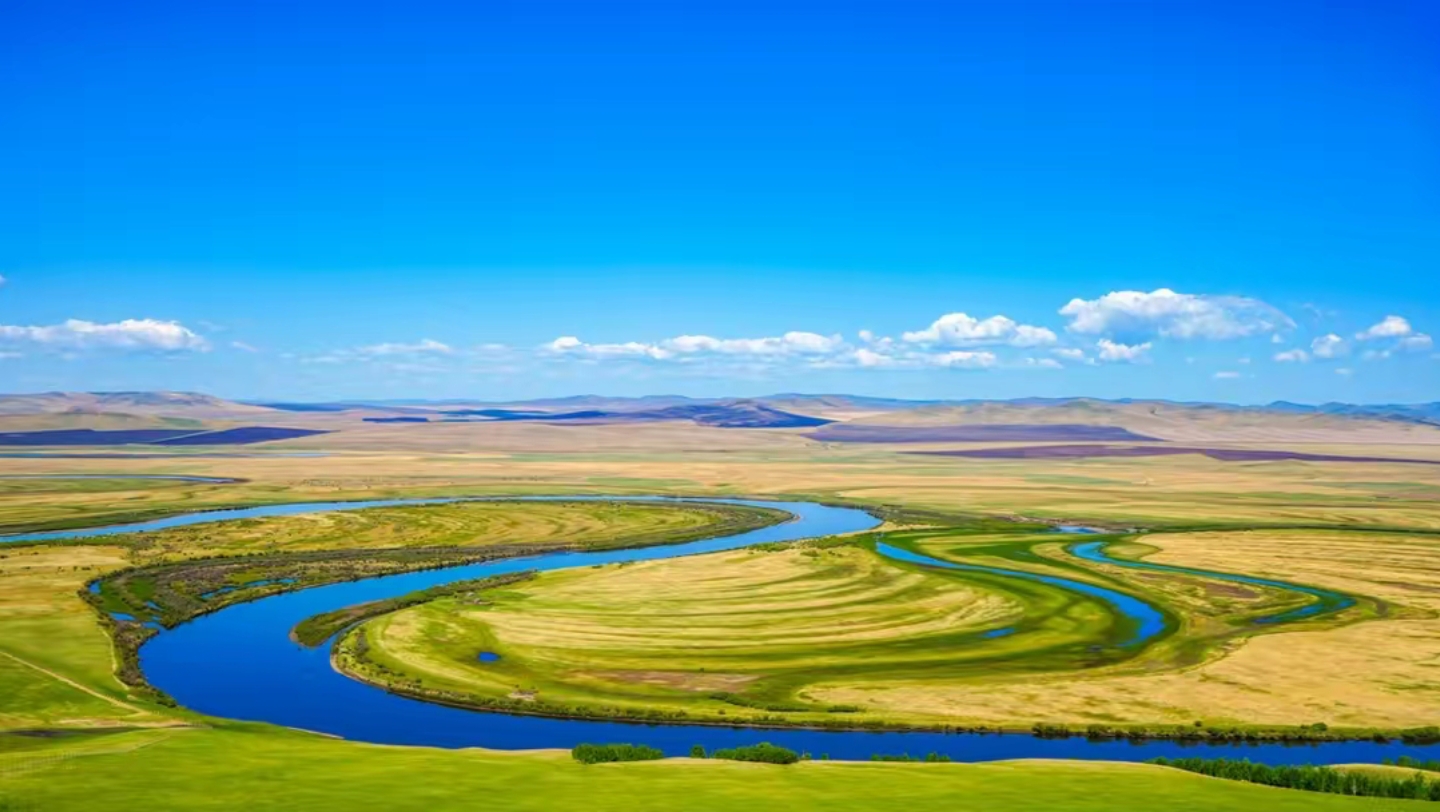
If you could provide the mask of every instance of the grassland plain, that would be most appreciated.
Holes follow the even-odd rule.
[[[311,811],[371,808],[394,810],[469,810],[480,806],[513,810],[689,810],[706,811],[820,809],[862,812],[902,807],[969,808],[1014,812],[1165,809],[1180,812],[1262,809],[1278,812],[1425,809],[1421,802],[1352,798],[1262,787],[1142,764],[1059,761],[1021,761],[978,764],[924,764],[809,762],[786,766],[678,759],[626,764],[579,765],[561,751],[503,752],[369,746],[261,726],[222,723],[217,728],[134,731],[81,739],[0,738],[0,802],[15,812],[89,810],[101,799],[133,801],[151,809]]]
[[[1106,566],[1093,569],[1066,555],[1055,535],[936,529],[887,533],[887,541],[947,559],[1115,585],[1163,607],[1168,627],[1144,646],[1118,646],[1131,635],[1127,619],[1104,601],[1057,586],[984,573],[939,571],[882,558],[863,545],[824,543],[547,574],[477,604],[443,600],[388,615],[354,630],[337,648],[336,663],[346,673],[407,693],[448,702],[559,714],[627,717],[649,708],[695,721],[843,725],[891,724],[1026,729],[1037,723],[1104,724],[1121,728],[1206,721],[1224,727],[1327,725],[1395,729],[1433,724],[1430,714],[1403,714],[1401,699],[1386,712],[1316,707],[1313,700],[1276,692],[1291,704],[1274,716],[1249,716],[1249,704],[1230,702],[1162,708],[1142,686],[1167,674],[1188,674],[1240,649],[1255,635],[1327,635],[1365,624],[1424,618],[1426,610],[1363,598],[1347,610],[1296,625],[1256,625],[1256,619],[1282,613],[1312,600],[1294,591],[1201,577]],[[1378,679],[1374,671],[1329,674],[1332,689],[1341,693]],[[1009,698],[996,704],[968,699],[997,693]],[[1046,701],[1050,687],[1075,701]],[[477,661],[480,651],[501,655],[497,662]],[[1131,552],[1154,548],[1131,542]]]
[[[250,457],[212,458],[193,453],[155,459],[28,459],[7,464],[7,473],[195,474],[248,480],[228,485],[130,480],[123,484],[14,482],[0,492],[0,531],[150,518],[179,511],[290,501],[513,493],[661,493],[805,497],[975,515],[1017,516],[1172,531],[1145,537],[1156,561],[1326,585],[1387,602],[1392,615],[1350,626],[1255,636],[1217,660],[1177,671],[1080,681],[1027,676],[1012,689],[996,686],[997,718],[1022,708],[1076,721],[1164,717],[1246,721],[1254,708],[1261,723],[1311,723],[1333,710],[1338,718],[1391,718],[1401,725],[1434,717],[1426,662],[1436,658],[1427,619],[1399,611],[1430,611],[1430,575],[1409,558],[1383,566],[1393,539],[1424,548],[1425,536],[1339,532],[1343,528],[1440,528],[1440,482],[1429,468],[1373,463],[1226,463],[1202,458],[985,461],[911,457],[890,448],[825,447],[786,431],[741,432],[680,426],[586,428],[512,425],[415,434],[395,427],[364,437],[337,434],[277,444]],[[1389,808],[1381,803],[1243,786],[1134,766],[1090,765],[875,765],[801,765],[797,770],[725,764],[724,769],[778,771],[725,773],[712,764],[677,761],[606,767],[604,786],[560,757],[364,747],[260,727],[222,725],[221,729],[122,733],[107,738],[118,751],[94,758],[39,756],[43,748],[77,746],[68,741],[40,742],[0,779],[0,797],[21,808],[91,808],[98,791],[126,798],[155,797],[155,808],[234,808],[234,799],[194,789],[224,784],[259,800],[249,808],[333,808],[380,796],[392,808],[473,805],[477,794],[554,809],[547,796],[516,797],[513,785],[555,785],[554,798],[601,808],[615,797],[649,803],[644,784],[657,786],[655,808],[763,806],[766,796],[786,798],[787,805],[893,809],[893,799],[953,803],[956,796],[997,808],[1287,808]],[[131,564],[131,549],[107,538],[103,544],[0,549],[0,649],[40,668],[0,656],[0,676],[12,697],[3,728],[80,728],[205,721],[136,700],[112,677],[114,665],[103,627],[75,593],[92,577]],[[1264,447],[1377,456],[1389,449],[1271,437]],[[1171,600],[1250,602],[1193,585],[1177,585]],[[1351,566],[1332,567],[1323,560],[1332,534],[1354,550]],[[973,685],[942,698],[981,712],[991,699]],[[909,702],[899,687],[859,699],[870,708]],[[1440,456],[1432,446],[1395,446],[1395,456]],[[439,776],[433,790],[415,786],[416,769]],[[1209,670],[1244,662],[1244,674],[1207,677]],[[124,750],[153,735],[170,737],[128,756]],[[806,692],[811,700],[845,705],[846,698]],[[282,449],[322,453],[322,457],[279,457]],[[1142,700],[1152,689],[1166,693],[1151,708]],[[855,769],[853,780],[825,771]],[[1390,641],[1368,643],[1381,628]],[[1307,694],[1323,698],[1304,708]]]
[[[1164,526],[1346,525],[1440,527],[1440,473],[1426,466],[1381,463],[1223,462],[1196,456],[1150,459],[1020,460],[1009,461],[915,457],[901,452],[945,449],[944,445],[896,448],[814,443],[789,430],[738,431],[678,425],[566,427],[511,424],[491,426],[457,424],[386,430],[379,435],[394,447],[355,445],[363,435],[348,432],[268,445],[263,457],[210,458],[194,455],[157,459],[26,459],[26,473],[180,473],[238,477],[249,481],[229,486],[135,482],[132,494],[0,493],[0,525],[8,530],[144,518],[178,510],[318,499],[363,499],[389,496],[518,493],[672,493],[840,498],[870,504],[898,503],[948,510]],[[1271,441],[1234,448],[1278,448],[1319,453],[1440,458],[1440,446]],[[298,458],[276,456],[281,450],[302,448],[328,456]]]
[[[124,548],[110,546],[0,548],[0,672],[0,729],[165,724],[168,717],[143,703],[133,701],[116,677],[110,641],[100,620],[77,594],[87,579],[125,565]]]

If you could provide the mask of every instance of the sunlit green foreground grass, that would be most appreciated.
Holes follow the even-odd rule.
[[[81,741],[21,742],[0,737],[0,810],[90,810],[110,799],[125,799],[125,807],[158,810],[476,810],[888,810],[902,808],[1013,810],[1265,810],[1269,812],[1424,808],[1422,803],[1320,795],[1224,781],[1148,765],[1051,761],[1004,762],[984,764],[888,764],[813,762],[782,766],[674,759],[656,762],[583,766],[557,750],[508,753],[362,745],[258,726],[227,725],[223,728],[130,732]]]

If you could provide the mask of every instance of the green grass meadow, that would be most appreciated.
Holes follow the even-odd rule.
[[[431,812],[485,809],[524,810],[708,811],[822,809],[837,812],[902,809],[1105,812],[1121,810],[1312,812],[1425,808],[1420,802],[1352,798],[1283,790],[1221,780],[1150,765],[1061,761],[1000,762],[984,764],[911,764],[808,762],[787,766],[682,759],[582,766],[561,750],[514,753],[364,745],[260,726],[226,724],[219,728],[142,731],[47,741],[12,736],[0,738],[0,808],[9,812],[88,810],[106,807],[153,810],[287,810],[291,812],[366,809]]]

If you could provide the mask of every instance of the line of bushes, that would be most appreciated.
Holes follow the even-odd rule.
[[[1189,758],[1169,759],[1162,758],[1153,759],[1150,763],[1214,777],[1285,788],[1344,795],[1440,801],[1440,780],[1430,781],[1419,771],[1406,779],[1322,766],[1273,766],[1240,760]]]
[[[577,761],[584,764],[657,760],[665,757],[661,751],[653,747],[625,743],[603,744],[582,743],[572,748],[572,757]]]
[[[1408,744],[1428,744],[1440,742],[1440,727],[1431,726],[1394,730],[1333,730],[1323,723],[1291,727],[1226,727],[1206,726],[1198,722],[1194,726],[1178,725],[1115,727],[1095,723],[1084,727],[1074,727],[1064,724],[1036,723],[1031,730],[1032,735],[1041,738],[1057,739],[1081,737],[1097,740],[1117,739],[1140,740],[1172,740],[1186,742],[1315,742],[1369,740],[1382,743],[1397,739]]]
[[[1421,760],[1408,756],[1401,756],[1396,759],[1383,759],[1382,764],[1389,766],[1393,766],[1416,769],[1428,772],[1440,772],[1440,761],[1434,760]]]
[[[705,748],[701,745],[696,745],[689,751],[692,758],[709,758],[750,762],[778,764],[792,764],[808,758],[790,749],[764,742],[758,744],[717,750],[707,756]],[[661,751],[653,747],[625,743],[605,744],[583,743],[572,748],[572,756],[576,761],[586,764],[656,760],[664,757]]]
[[[901,762],[912,763],[916,762],[933,763],[951,763],[952,757],[941,753],[931,752],[922,757],[905,754],[894,755],[888,754],[872,754],[870,758],[871,762]]]
[[[726,760],[779,764],[792,764],[801,760],[801,755],[794,750],[762,741],[760,744],[731,748],[719,749],[711,752],[711,758]]]

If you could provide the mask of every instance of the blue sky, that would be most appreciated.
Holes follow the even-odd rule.
[[[579,393],[737,395],[799,390],[915,397],[1122,396],[1237,401],[1419,401],[1440,398],[1440,194],[1440,9],[1432,2],[796,2],[661,3],[531,1],[503,3],[12,4],[0,13],[0,277],[0,390],[171,388],[255,398],[466,397],[497,399]]]

